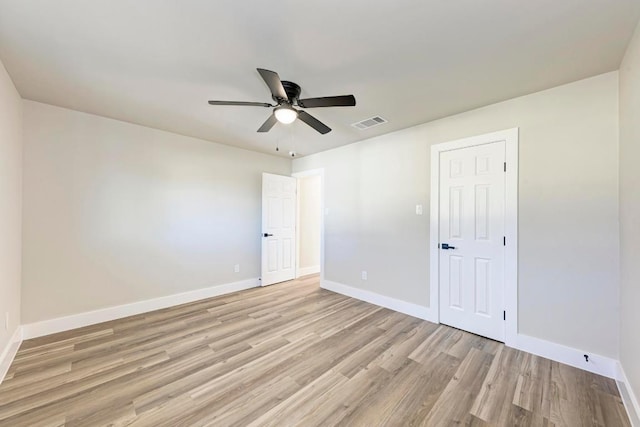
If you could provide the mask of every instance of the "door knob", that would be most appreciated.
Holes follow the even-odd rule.
[[[456,247],[454,246],[450,246],[450,245],[446,243],[443,243],[440,245],[441,249],[448,250],[452,249],[456,249]]]
[[[263,237],[269,237],[273,236],[273,234],[265,233],[263,233]]]

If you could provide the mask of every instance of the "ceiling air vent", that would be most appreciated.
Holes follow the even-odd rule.
[[[387,120],[386,120],[379,116],[375,116],[352,124],[352,126],[362,130],[366,129],[382,124],[387,123]]]

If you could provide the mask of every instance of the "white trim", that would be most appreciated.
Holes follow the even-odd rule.
[[[431,147],[431,186],[429,222],[429,306],[434,309],[436,318],[433,322],[440,323],[440,250],[438,247],[440,241],[440,152],[436,144]]]
[[[319,270],[321,283],[324,279],[325,263],[325,217],[326,213],[325,208],[325,178],[324,167],[292,173],[291,176],[298,179],[311,176],[320,176],[320,207],[321,211],[320,226],[320,263]],[[296,243],[297,247],[296,264],[296,278],[305,275],[298,272],[297,266],[299,265],[299,230],[297,227],[296,232]],[[297,205],[299,208],[299,192],[297,192]]]
[[[428,307],[423,306],[382,295],[369,291],[332,281],[321,280],[321,288],[347,296],[376,305],[421,319],[434,322],[432,310]]]
[[[2,383],[8,371],[10,366],[14,359],[23,340],[23,330],[21,326],[18,326],[15,330],[12,336],[7,345],[0,355],[0,384]]]
[[[505,130],[433,145],[431,147],[431,180],[430,213],[430,307],[434,308],[435,316],[435,322],[439,323],[439,178],[439,157],[441,152],[481,145],[499,141],[505,141],[505,159],[507,163],[505,199],[505,234],[507,244],[505,248],[505,309],[507,313],[505,336],[505,343],[510,346],[517,339],[518,331],[518,287],[517,283],[518,271],[518,236],[517,232],[518,228],[518,127]]]
[[[617,361],[614,359],[563,345],[518,333],[514,342],[507,344],[511,347],[565,364],[571,366],[614,379],[617,377]],[[589,361],[587,362],[584,357],[585,354],[589,356]]]
[[[320,266],[321,265],[315,265],[317,266],[306,267],[302,267],[297,269],[297,277],[300,277],[308,275],[315,274],[319,273],[321,271]]]
[[[507,313],[505,337],[505,343],[508,345],[515,340],[518,333],[518,219],[519,215],[518,211],[519,153],[519,128],[503,131],[506,137],[506,153],[505,160],[507,164],[506,176],[505,207],[505,234],[506,238],[505,257],[505,282],[504,295],[505,309]]]
[[[618,362],[617,365],[618,373],[616,382],[625,407],[632,426],[635,427],[640,427],[640,402],[634,393],[630,383],[620,362]]]
[[[173,306],[244,290],[259,287],[259,280],[255,278],[237,282],[219,285],[172,295],[136,302],[58,318],[41,321],[23,325],[23,339],[29,339],[60,332],[126,317]]]
[[[431,178],[430,201],[430,243],[429,248],[430,260],[429,277],[430,307],[435,309],[436,318],[434,322],[439,323],[439,231],[439,154],[438,145],[431,146]]]

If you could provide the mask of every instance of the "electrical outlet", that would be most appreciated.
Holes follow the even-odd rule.
[[[6,312],[5,315],[5,330],[8,331],[9,329],[9,312]]]
[[[235,264],[234,267],[234,271],[235,273],[239,273],[240,271],[240,264]]]
[[[367,271],[362,271],[361,274],[361,279],[363,280],[367,280],[368,276],[367,275]]]

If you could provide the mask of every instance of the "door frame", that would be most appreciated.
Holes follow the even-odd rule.
[[[505,230],[506,244],[505,248],[504,291],[504,296],[506,316],[505,327],[505,344],[513,346],[516,342],[518,327],[518,160],[519,128],[514,128],[437,144],[431,146],[431,183],[430,206],[430,309],[432,316],[439,324],[440,320],[439,293],[440,287],[439,279],[440,275],[439,262],[440,251],[438,247],[439,243],[440,181],[440,153],[453,150],[487,144],[494,142],[505,141],[506,178],[505,187]]]
[[[326,213],[325,208],[325,183],[324,168],[318,168],[292,173],[291,176],[297,179],[296,204],[297,211],[296,215],[299,216],[300,196],[300,187],[299,183],[301,178],[313,176],[320,176],[320,208],[321,212],[320,219],[320,276],[321,284],[324,280],[325,270],[325,217]],[[298,218],[296,218],[296,239],[295,278],[300,277],[299,273],[300,257],[300,230]]]

